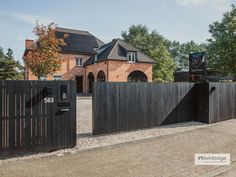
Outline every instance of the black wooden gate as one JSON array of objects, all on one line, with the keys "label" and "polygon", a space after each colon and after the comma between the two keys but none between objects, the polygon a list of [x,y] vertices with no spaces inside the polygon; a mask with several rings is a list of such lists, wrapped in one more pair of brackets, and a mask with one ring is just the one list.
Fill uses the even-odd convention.
[{"label": "black wooden gate", "polygon": [[20,152],[49,151],[68,147],[72,147],[76,145],[76,86],[74,81],[0,81],[0,155],[8,152],[12,154]]}]

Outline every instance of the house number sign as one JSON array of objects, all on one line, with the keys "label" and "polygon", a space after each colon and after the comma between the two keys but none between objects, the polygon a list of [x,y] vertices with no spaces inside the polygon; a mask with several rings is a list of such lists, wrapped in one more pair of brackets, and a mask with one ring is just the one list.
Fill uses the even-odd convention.
[{"label": "house number sign", "polygon": [[44,99],[44,103],[53,103],[54,102],[54,98],[52,97],[47,97],[45,98]]}]

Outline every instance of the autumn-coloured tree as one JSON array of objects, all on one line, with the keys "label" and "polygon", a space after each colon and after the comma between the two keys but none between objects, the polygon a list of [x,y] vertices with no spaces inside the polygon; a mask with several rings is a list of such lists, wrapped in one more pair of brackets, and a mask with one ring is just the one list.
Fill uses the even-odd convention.
[{"label": "autumn-coloured tree", "polygon": [[34,75],[38,77],[38,79],[42,76],[46,76],[51,75],[60,69],[61,65],[61,61],[59,57],[60,46],[65,46],[64,38],[68,37],[66,33],[63,38],[60,39],[56,37],[56,26],[53,22],[46,26],[42,24],[36,23],[36,26],[33,31],[37,38],[33,47],[33,50],[28,56],[25,60],[26,64],[32,72]]}]

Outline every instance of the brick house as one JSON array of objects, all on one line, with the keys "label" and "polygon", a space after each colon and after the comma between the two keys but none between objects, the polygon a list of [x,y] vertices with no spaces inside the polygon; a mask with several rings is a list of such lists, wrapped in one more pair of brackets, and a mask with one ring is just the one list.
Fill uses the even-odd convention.
[{"label": "brick house", "polygon": [[[62,61],[61,69],[52,76],[43,77],[42,80],[76,80],[77,84],[77,92],[80,93],[84,92],[84,93],[92,91],[92,82],[96,81],[99,82],[140,82],[152,82],[152,66],[155,61],[120,39],[114,39],[109,43],[105,44],[100,40],[88,32],[86,31],[76,30],[61,28],[56,28],[56,35],[61,38],[65,33],[69,35],[65,40],[67,45],[62,47],[59,55]],[[27,57],[30,52],[33,52],[32,47],[34,44],[34,40],[25,40],[25,51],[23,56],[23,60]],[[25,80],[37,80],[37,77],[34,76],[27,66],[25,66]]]}]

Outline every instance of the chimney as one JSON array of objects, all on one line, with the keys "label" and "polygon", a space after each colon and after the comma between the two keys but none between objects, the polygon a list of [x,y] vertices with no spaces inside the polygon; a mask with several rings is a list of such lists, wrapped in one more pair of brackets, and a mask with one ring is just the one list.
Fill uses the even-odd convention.
[{"label": "chimney", "polygon": [[26,39],[25,42],[25,48],[27,49],[31,49],[33,47],[34,41],[35,40]]}]

